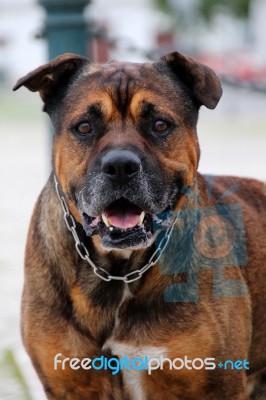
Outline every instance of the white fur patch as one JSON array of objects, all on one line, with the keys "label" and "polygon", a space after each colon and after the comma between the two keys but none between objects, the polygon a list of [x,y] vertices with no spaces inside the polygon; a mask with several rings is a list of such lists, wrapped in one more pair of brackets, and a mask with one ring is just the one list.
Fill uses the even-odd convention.
[{"label": "white fur patch", "polygon": [[[141,347],[133,346],[128,344],[115,341],[115,340],[110,339],[106,341],[103,349],[110,349],[113,355],[115,355],[121,358],[125,356],[129,359],[140,358],[144,358],[146,355],[149,359],[154,357],[156,358],[165,357],[166,353],[166,349],[163,347],[152,347],[154,346]],[[123,376],[123,381],[131,400],[145,400],[146,396],[144,390],[142,386],[142,377],[145,372],[143,371],[132,370],[128,370],[124,369],[122,372]]]},{"label": "white fur patch", "polygon": [[141,382],[141,371],[137,371],[133,370],[129,371],[124,369],[123,374],[123,381],[127,392],[130,396],[130,400],[145,400],[146,398],[145,393],[143,390]]}]

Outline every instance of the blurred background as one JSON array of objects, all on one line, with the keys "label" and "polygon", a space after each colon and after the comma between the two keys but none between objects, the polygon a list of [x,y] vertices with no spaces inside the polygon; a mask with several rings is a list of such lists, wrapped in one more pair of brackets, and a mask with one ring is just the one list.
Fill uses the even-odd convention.
[{"label": "blurred background", "polygon": [[266,180],[266,0],[133,0],[74,0],[0,0],[0,174],[1,180],[0,213],[0,277],[1,281],[0,302],[0,399],[27,400],[43,400],[44,395],[21,343],[19,327],[20,302],[23,280],[23,259],[27,230],[34,203],[50,172],[50,146],[51,140],[48,118],[41,112],[42,106],[39,96],[23,89],[13,94],[12,89],[17,79],[56,55],[67,51],[85,54],[94,62],[105,62],[112,59],[135,61],[157,60],[160,55],[173,50],[184,52],[211,66],[222,79],[224,90],[223,98],[215,111],[202,108],[198,129],[202,152],[200,167],[200,172],[248,176]]}]

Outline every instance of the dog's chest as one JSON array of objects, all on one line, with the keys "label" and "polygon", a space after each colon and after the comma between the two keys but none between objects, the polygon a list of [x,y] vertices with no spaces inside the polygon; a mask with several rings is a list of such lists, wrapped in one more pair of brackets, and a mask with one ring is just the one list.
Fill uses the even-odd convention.
[{"label": "dog's chest", "polygon": [[152,358],[160,359],[160,357],[164,357],[166,353],[166,348],[160,347],[146,346],[135,346],[127,343],[123,343],[115,340],[109,339],[106,343],[106,345],[113,355],[117,357],[122,360],[126,357],[129,362],[126,368],[124,364],[123,371],[121,371],[123,379],[123,386],[130,400],[147,400],[147,395],[145,387],[145,377],[149,375],[147,370],[138,370],[135,368],[133,368],[134,359],[140,359],[144,360],[146,357],[150,362]]},{"label": "dog's chest", "polygon": [[124,366],[123,360],[126,358],[130,364],[123,368],[121,371],[123,378],[123,385],[130,400],[145,400],[146,398],[144,378],[149,373],[145,370],[138,370],[137,368],[133,368],[134,364],[134,359],[147,359],[164,357],[167,352],[166,348],[143,345],[134,345],[130,339],[126,341],[117,340],[120,330],[123,329],[124,316],[121,318],[120,310],[126,301],[132,298],[128,285],[126,284],[120,303],[116,310],[114,328],[111,334],[104,344],[102,349],[109,352],[114,356],[118,357]]}]

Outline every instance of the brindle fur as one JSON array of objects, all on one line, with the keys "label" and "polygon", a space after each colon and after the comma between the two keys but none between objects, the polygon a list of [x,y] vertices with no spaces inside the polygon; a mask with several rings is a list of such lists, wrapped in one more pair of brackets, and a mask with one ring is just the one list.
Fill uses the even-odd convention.
[{"label": "brindle fur", "polygon": [[[39,91],[54,127],[53,166],[70,209],[77,222],[79,234],[86,245],[95,264],[117,275],[123,275],[144,265],[155,249],[155,244],[143,249],[134,250],[126,256],[120,251],[102,249],[99,236],[87,237],[84,232],[75,194],[77,190],[86,186],[94,211],[98,206],[99,198],[109,191],[95,176],[95,159],[109,147],[137,148],[154,170],[154,180],[147,178],[151,194],[144,199],[151,208],[165,207],[165,198],[174,210],[207,208],[214,206],[231,185],[237,183],[237,191],[219,201],[221,205],[239,204],[243,212],[248,259],[246,266],[231,265],[224,269],[225,278],[235,280],[248,285],[249,291],[241,297],[214,297],[213,292],[213,270],[201,268],[198,272],[199,298],[197,302],[165,302],[164,291],[171,285],[187,282],[188,274],[176,271],[172,274],[162,274],[162,268],[172,261],[164,255],[158,269],[155,265],[138,281],[127,285],[130,294],[120,306],[126,284],[117,281],[105,282],[94,275],[88,263],[82,261],[75,250],[73,238],[66,227],[60,203],[56,195],[51,175],[36,204],[29,230],[25,262],[25,280],[22,309],[22,333],[25,346],[50,400],[137,400],[120,373],[115,376],[106,371],[53,370],[54,355],[61,352],[66,357],[91,358],[103,355],[109,357],[113,342],[126,347],[129,356],[133,347],[135,356],[150,347],[165,348],[165,357],[176,358],[214,357],[218,360],[250,360],[250,373],[258,373],[266,367],[266,318],[265,314],[266,250],[266,190],[264,184],[256,180],[231,177],[213,177],[211,197],[207,189],[205,178],[196,172],[200,154],[196,132],[198,111],[201,104],[214,109],[221,95],[220,81],[210,69],[178,53],[172,53],[153,64],[110,63],[104,66],[92,65],[83,57],[71,54],[63,55],[32,72],[18,82],[15,89],[23,85],[33,91]],[[141,384],[142,398],[146,400],[248,400],[247,378],[244,371],[219,370],[209,371],[169,370],[165,368],[148,376],[144,370],[135,385]],[[158,138],[151,140],[146,133],[145,108],[146,104],[153,104],[161,115],[170,115],[176,127],[166,139]],[[78,140],[71,130],[72,125],[86,112],[97,126],[97,135],[84,141]],[[262,378],[252,382],[254,390],[250,398],[266,399]],[[185,248],[178,251],[186,251],[191,269],[197,265],[197,256]],[[143,195],[140,183],[136,188],[136,199]],[[182,224],[177,228],[187,236],[188,230]],[[181,191],[183,187],[190,188],[191,197]]]}]

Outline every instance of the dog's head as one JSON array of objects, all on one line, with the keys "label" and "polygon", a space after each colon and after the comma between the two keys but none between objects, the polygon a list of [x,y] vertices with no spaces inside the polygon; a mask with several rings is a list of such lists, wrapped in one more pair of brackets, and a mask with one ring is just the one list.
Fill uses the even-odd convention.
[{"label": "dog's head", "polygon": [[182,190],[193,185],[200,155],[196,130],[198,111],[201,105],[211,108],[215,108],[222,94],[220,81],[212,70],[187,56],[175,52],[162,57],[159,62],[141,64],[112,62],[106,65],[92,65],[86,58],[73,54],[65,54],[40,67],[18,81],[14,91],[23,85],[32,91],[39,91],[44,103],[44,109],[50,116],[54,129],[53,160],[53,168],[71,210],[77,221],[81,223],[87,235],[99,234],[103,247],[111,249],[136,248],[148,246],[153,240],[153,223],[158,222],[158,214],[175,209],[182,195]]}]

